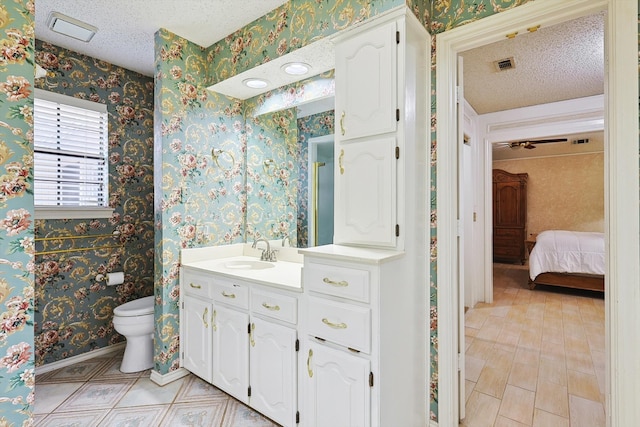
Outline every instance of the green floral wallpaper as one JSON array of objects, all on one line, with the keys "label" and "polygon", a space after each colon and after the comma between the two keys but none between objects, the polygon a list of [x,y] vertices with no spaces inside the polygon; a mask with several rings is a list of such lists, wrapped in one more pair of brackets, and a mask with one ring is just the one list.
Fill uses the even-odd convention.
[{"label": "green floral wallpaper", "polygon": [[32,145],[33,137],[34,20],[35,8],[33,1],[18,0],[7,0],[0,3],[0,317],[0,426],[29,425],[33,409],[35,380],[34,371],[33,324],[34,274],[33,205]]},{"label": "green floral wallpaper", "polygon": [[[36,45],[36,60],[47,72],[47,76],[36,80],[36,86],[42,89],[107,105],[109,116],[109,205],[115,210],[109,219],[71,220],[36,220],[35,225],[36,245],[35,314],[36,366],[57,361],[125,340],[112,327],[112,309],[121,303],[153,293],[153,80],[134,72],[37,40]],[[97,275],[123,270],[126,281],[121,285],[109,287],[95,279]],[[69,251],[83,248],[99,248],[92,250]],[[67,251],[60,253],[43,253],[58,250]],[[117,237],[110,237],[114,232],[118,233]]]},{"label": "green floral wallpaper", "polygon": [[156,72],[155,77],[155,195],[154,204],[156,228],[155,239],[155,292],[156,298],[155,369],[162,375],[179,368],[179,309],[179,255],[181,249],[243,242],[246,199],[244,168],[247,144],[242,102],[206,90],[208,60],[204,49],[165,30],[159,30],[155,37]]},{"label": "green floral wallpaper", "polygon": [[[213,84],[310,44],[315,41],[383,12],[405,4],[405,0],[290,0],[285,4],[226,37],[207,49],[208,60],[211,64],[210,77]],[[416,1],[412,9],[420,12],[419,18],[424,18],[426,7],[425,2]]]},{"label": "green floral wallpaper", "polygon": [[288,235],[292,242],[296,242],[297,194],[300,171],[299,161],[296,157],[298,134],[295,108],[291,108],[247,119],[245,127],[247,135],[246,184],[247,201],[246,232],[246,241],[252,241],[256,238],[281,239]]}]

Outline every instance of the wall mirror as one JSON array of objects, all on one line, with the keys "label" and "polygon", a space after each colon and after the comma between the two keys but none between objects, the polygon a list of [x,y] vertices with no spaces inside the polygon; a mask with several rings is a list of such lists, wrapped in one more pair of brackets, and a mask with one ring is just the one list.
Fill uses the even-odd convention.
[{"label": "wall mirror", "polygon": [[263,237],[269,240],[279,240],[287,246],[305,247],[331,243],[333,238],[333,96],[328,96],[298,106],[275,110],[254,116],[246,116],[247,146],[246,176],[247,184],[247,210],[246,241],[251,241],[257,237]]}]

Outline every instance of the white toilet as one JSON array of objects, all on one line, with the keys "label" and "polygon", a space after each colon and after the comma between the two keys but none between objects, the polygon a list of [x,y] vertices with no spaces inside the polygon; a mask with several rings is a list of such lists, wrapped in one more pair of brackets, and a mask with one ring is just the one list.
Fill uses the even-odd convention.
[{"label": "white toilet", "polygon": [[113,323],[115,330],[126,338],[126,345],[120,371],[124,373],[139,372],[153,367],[153,343],[154,321],[154,296],[149,296],[133,300],[118,306],[114,310],[114,314]]}]

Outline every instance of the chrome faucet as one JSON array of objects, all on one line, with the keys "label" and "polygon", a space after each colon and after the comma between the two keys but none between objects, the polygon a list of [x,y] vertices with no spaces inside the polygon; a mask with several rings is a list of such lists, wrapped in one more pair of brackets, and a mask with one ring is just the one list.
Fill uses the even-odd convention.
[{"label": "chrome faucet", "polygon": [[287,233],[283,238],[281,244],[283,248],[285,246],[285,242],[287,241],[289,242],[289,246],[291,246],[291,242],[290,237]]},{"label": "chrome faucet", "polygon": [[261,241],[265,242],[266,246],[266,249],[262,250],[261,258],[261,261],[268,261],[273,262],[277,261],[276,255],[277,251],[278,250],[271,250],[269,242],[266,239],[262,238],[256,238],[252,244],[252,248],[257,248],[257,244]]}]

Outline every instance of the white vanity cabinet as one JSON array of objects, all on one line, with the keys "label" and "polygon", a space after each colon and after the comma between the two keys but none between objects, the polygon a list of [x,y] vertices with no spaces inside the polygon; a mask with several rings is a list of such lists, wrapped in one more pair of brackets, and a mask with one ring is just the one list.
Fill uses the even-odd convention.
[{"label": "white vanity cabinet", "polygon": [[196,269],[182,266],[181,273],[181,359],[183,367],[275,421],[284,426],[295,426],[298,411],[297,378],[299,341],[297,332],[298,314],[298,292],[269,287],[246,281],[234,279]]},{"label": "white vanity cabinet", "polygon": [[248,403],[249,373],[249,344],[248,340],[249,316],[249,289],[247,285],[214,276],[212,282],[214,304],[212,324],[213,337],[212,368],[212,383],[221,389],[244,403]]},{"label": "white vanity cabinet", "polygon": [[426,306],[426,284],[413,277],[425,278],[423,274],[410,265],[412,261],[405,252],[334,245],[299,250],[305,255],[303,274],[304,290],[301,307],[301,326],[302,346],[299,372],[301,397],[304,401],[301,410],[301,424],[306,426],[328,427],[333,426],[423,426],[426,422]]},{"label": "white vanity cabinet", "polygon": [[427,141],[427,74],[429,35],[408,9],[403,7],[336,36],[335,99],[336,130],[335,141],[335,206],[334,243],[354,245],[404,249],[406,233],[412,232],[408,220],[405,199],[414,196],[414,187],[425,183],[412,181],[412,163],[427,161],[417,156],[423,155]]},{"label": "white vanity cabinet", "polygon": [[213,305],[209,294],[210,286],[210,279],[205,275],[190,271],[184,271],[181,277],[182,287],[181,320],[180,324],[181,334],[181,350],[182,366],[186,369],[208,382],[212,382],[212,344],[213,340],[212,327]]}]

